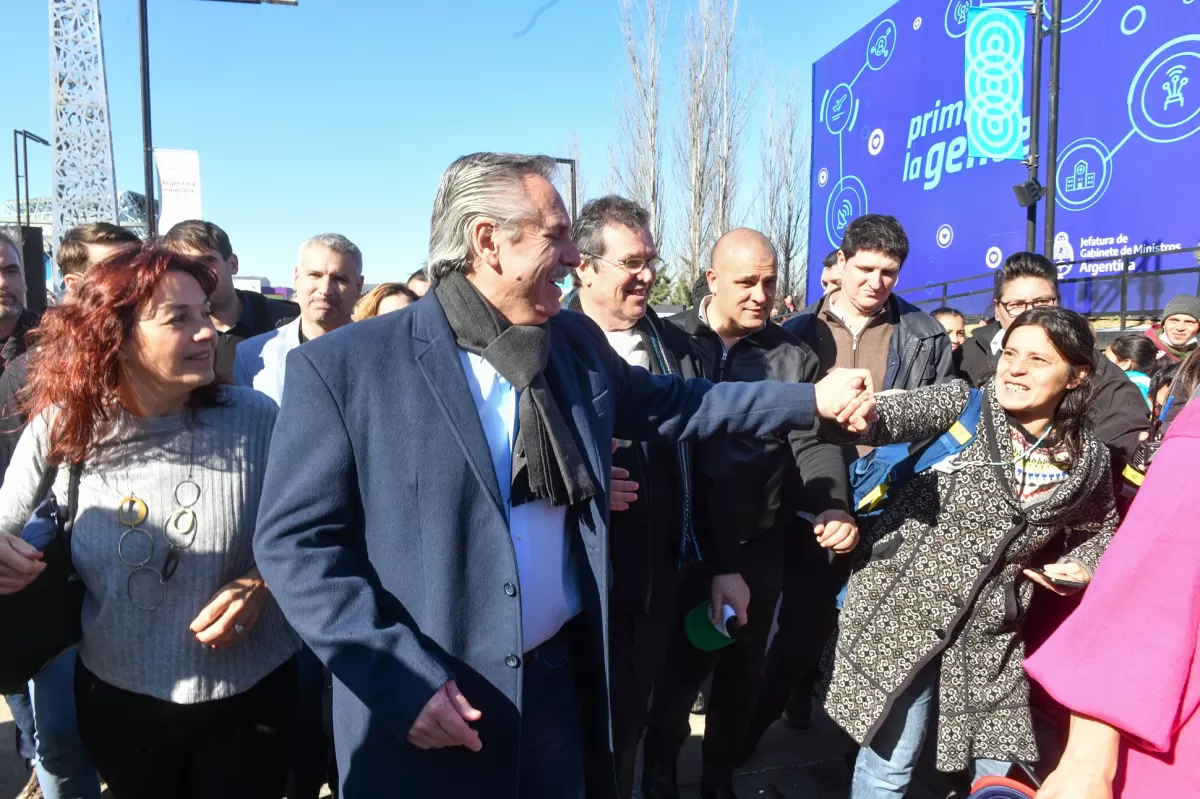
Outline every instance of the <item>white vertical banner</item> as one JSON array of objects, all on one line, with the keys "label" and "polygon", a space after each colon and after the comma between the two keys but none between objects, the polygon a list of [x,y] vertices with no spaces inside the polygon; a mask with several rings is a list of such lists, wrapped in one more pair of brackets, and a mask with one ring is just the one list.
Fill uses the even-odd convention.
[{"label": "white vertical banner", "polygon": [[158,176],[160,204],[157,230],[164,233],[177,223],[186,220],[203,218],[202,210],[199,159],[198,151],[155,148],[154,153]]}]

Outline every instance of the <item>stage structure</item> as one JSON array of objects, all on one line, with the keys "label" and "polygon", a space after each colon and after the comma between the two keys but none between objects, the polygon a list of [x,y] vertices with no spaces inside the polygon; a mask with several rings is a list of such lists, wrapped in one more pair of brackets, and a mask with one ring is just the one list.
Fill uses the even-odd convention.
[{"label": "stage structure", "polygon": [[55,248],[62,232],[81,224],[100,221],[118,222],[118,210],[113,161],[111,131],[101,31],[99,0],[49,0],[52,102],[53,234]]}]

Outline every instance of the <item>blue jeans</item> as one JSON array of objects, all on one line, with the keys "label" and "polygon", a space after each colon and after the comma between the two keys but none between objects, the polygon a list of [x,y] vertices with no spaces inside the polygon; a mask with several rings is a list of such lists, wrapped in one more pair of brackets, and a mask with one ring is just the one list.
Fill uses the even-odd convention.
[{"label": "blue jeans", "polygon": [[573,637],[569,626],[553,638],[525,655],[521,715],[521,738],[518,799],[584,799],[584,778],[581,698],[576,686],[572,659]]},{"label": "blue jeans", "polygon": [[[934,662],[918,675],[911,686],[895,701],[889,714],[870,745],[860,749],[854,769],[851,799],[897,799],[905,796],[932,720],[936,724],[934,712],[940,662]],[[974,778],[1007,774],[1010,763],[986,759],[976,759],[973,764]]]},{"label": "blue jeans", "polygon": [[30,683],[30,693],[33,707],[37,756],[35,762],[38,779],[45,799],[100,799],[100,778],[86,754],[79,736],[76,716],[73,680],[77,652],[72,648],[42,670]]}]

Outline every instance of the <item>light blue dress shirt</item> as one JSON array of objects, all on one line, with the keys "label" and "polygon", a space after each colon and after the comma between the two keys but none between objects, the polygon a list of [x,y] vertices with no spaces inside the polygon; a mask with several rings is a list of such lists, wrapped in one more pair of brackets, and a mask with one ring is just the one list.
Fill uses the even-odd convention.
[{"label": "light blue dress shirt", "polygon": [[482,357],[460,349],[460,357],[488,444],[508,518],[510,534],[516,557],[523,626],[523,648],[527,652],[547,641],[581,610],[581,594],[579,582],[579,564],[572,555],[566,523],[566,507],[555,507],[545,500],[524,503],[514,508],[511,503],[512,450],[518,423],[518,392]]}]

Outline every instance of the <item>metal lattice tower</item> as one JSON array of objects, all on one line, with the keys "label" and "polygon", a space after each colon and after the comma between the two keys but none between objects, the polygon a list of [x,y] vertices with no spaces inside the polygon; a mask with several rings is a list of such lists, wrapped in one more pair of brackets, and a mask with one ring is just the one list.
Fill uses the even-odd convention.
[{"label": "metal lattice tower", "polygon": [[64,232],[77,225],[98,221],[117,222],[118,214],[111,132],[101,31],[99,0],[50,0],[51,80],[53,107],[52,155],[53,165],[53,235],[55,246]]}]

